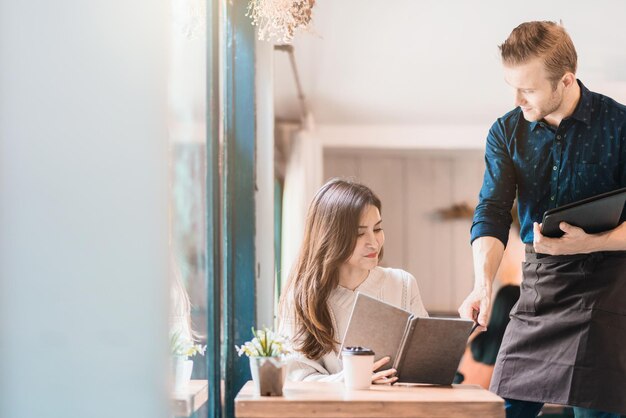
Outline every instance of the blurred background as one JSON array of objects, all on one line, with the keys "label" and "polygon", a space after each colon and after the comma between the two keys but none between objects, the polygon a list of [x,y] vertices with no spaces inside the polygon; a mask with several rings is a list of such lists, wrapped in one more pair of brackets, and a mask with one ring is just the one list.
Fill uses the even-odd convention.
[{"label": "blurred background", "polygon": [[[562,20],[580,55],[578,76],[588,88],[626,103],[626,35],[621,29],[626,3],[616,0],[600,0],[592,4],[533,0],[522,3],[502,1],[318,0],[312,3],[312,19],[306,29],[296,31],[292,42],[259,40],[244,0],[101,1],[12,2],[0,0],[0,323],[0,417],[51,417],[172,416],[168,340],[171,324],[173,270],[177,271],[190,301],[190,319],[199,344],[209,344],[206,357],[195,356],[192,379],[208,381],[209,401],[196,415],[232,414],[232,399],[247,376],[247,366],[234,355],[234,346],[249,338],[250,325],[274,325],[276,302],[301,241],[305,211],[316,189],[333,176],[351,177],[370,186],[382,199],[386,244],[384,265],[406,269],[417,278],[427,310],[435,314],[452,315],[473,284],[469,230],[482,179],[484,141],[490,124],[513,107],[513,96],[503,79],[497,47],[519,23],[530,20]],[[498,274],[500,283],[518,283],[522,247],[513,228],[508,258]]]}]

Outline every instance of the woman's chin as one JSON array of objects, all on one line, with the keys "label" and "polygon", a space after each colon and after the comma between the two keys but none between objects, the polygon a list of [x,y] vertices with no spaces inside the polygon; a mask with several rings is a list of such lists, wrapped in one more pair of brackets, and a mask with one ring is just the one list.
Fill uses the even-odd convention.
[{"label": "woman's chin", "polygon": [[366,266],[364,266],[365,269],[370,270],[371,270],[378,266],[378,260],[376,259],[371,260],[373,261],[368,261],[366,262]]}]

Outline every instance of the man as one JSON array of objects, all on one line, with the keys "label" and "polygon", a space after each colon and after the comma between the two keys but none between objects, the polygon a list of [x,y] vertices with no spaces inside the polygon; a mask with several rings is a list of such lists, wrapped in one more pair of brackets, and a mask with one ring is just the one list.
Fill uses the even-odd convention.
[{"label": "man", "polygon": [[605,96],[591,92],[576,78],[577,55],[571,39],[562,27],[552,22],[528,22],[516,27],[500,48],[506,82],[514,89],[516,108],[497,120],[489,131],[485,153],[486,170],[471,230],[475,275],[475,287],[459,309],[461,316],[476,320],[484,330],[488,320],[492,281],[502,258],[511,221],[510,209],[517,196],[522,240],[527,245],[520,299],[513,309],[498,357],[490,389],[505,399],[507,417],[535,417],[545,402],[573,405],[577,417],[615,417],[626,413],[626,235],[626,211],[617,228],[601,234],[587,234],[582,229],[563,223],[559,226],[565,233],[561,239],[542,236],[539,223],[545,210],[626,186],[626,107]]}]

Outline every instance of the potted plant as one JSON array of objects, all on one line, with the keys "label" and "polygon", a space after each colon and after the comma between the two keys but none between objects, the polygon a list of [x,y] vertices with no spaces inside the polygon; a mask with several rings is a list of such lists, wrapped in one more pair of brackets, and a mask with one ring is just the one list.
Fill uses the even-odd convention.
[{"label": "potted plant", "polygon": [[255,394],[262,396],[282,396],[286,369],[286,356],[292,353],[286,337],[278,334],[267,328],[256,330],[252,328],[253,339],[240,346],[235,346],[240,356],[244,354],[248,356],[250,360],[250,367],[253,380],[255,387]]},{"label": "potted plant", "polygon": [[190,380],[193,368],[193,361],[188,358],[200,353],[203,356],[207,347],[195,343],[193,339],[180,330],[177,330],[170,334],[170,349],[172,357],[172,362],[174,382],[174,392],[182,392],[186,387]]}]

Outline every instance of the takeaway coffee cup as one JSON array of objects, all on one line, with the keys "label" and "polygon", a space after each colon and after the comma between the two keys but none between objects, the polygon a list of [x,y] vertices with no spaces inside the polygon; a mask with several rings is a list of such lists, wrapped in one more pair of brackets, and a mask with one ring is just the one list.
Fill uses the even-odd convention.
[{"label": "takeaway coffee cup", "polygon": [[346,388],[350,390],[361,390],[370,388],[373,370],[372,372],[374,360],[374,353],[370,348],[358,347],[347,347],[342,350],[343,366],[344,380]]}]

